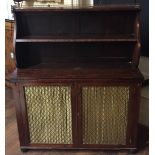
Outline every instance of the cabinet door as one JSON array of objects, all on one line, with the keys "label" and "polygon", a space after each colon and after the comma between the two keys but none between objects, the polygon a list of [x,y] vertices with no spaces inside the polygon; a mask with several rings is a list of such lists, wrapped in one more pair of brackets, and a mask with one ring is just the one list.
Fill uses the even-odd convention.
[{"label": "cabinet door", "polygon": [[[136,98],[137,96],[133,100],[134,96],[133,88],[127,85],[123,86],[124,85],[116,86],[93,86],[82,86],[81,89],[81,118],[82,122],[78,123],[82,126],[81,133],[81,139],[82,147],[108,147],[112,146],[125,147],[130,147],[135,145],[135,135],[136,130],[135,126],[137,122],[137,117],[138,110],[136,105],[138,105]],[[132,117],[129,115],[132,114]],[[135,106],[135,110],[133,110],[134,108]]]},{"label": "cabinet door", "polygon": [[[72,121],[72,108],[73,110],[72,101],[72,87],[73,86],[64,84],[66,85],[60,84],[58,85],[54,84],[38,85],[40,84],[34,85],[36,84],[30,85],[31,84],[28,85],[20,86],[19,91],[20,89],[20,99],[21,99],[20,103],[21,109],[18,113],[22,113],[21,117],[22,117],[22,120],[18,126],[23,126],[23,130],[20,130],[20,134],[25,136],[21,139],[21,144],[25,146],[25,145],[38,147],[42,145],[39,144],[43,144],[43,146],[47,146],[47,145],[55,147],[71,147],[73,143]],[[21,118],[18,118],[18,120],[21,119]]]}]

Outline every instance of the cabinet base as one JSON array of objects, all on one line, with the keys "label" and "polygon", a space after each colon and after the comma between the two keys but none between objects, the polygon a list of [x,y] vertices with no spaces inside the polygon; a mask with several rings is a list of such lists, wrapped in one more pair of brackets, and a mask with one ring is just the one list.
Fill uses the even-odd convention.
[{"label": "cabinet base", "polygon": [[21,152],[25,153],[28,152],[28,149],[21,149]]},{"label": "cabinet base", "polygon": [[22,145],[21,150],[23,152],[27,152],[31,150],[55,150],[60,151],[58,150],[64,151],[68,151],[66,150],[70,151],[74,150],[75,151],[87,151],[85,150],[92,151],[107,151],[105,152],[110,151],[110,152],[113,151],[119,151],[117,152],[121,151],[119,152],[123,151],[128,152],[132,154],[134,154],[138,152],[138,149],[136,148],[122,148],[108,147],[110,148],[106,147],[95,147],[97,148],[93,147],[83,148],[78,147],[80,148],[74,147],[67,147],[69,148],[65,147],[58,147],[42,146],[25,146],[23,147]]},{"label": "cabinet base", "polygon": [[135,154],[139,151],[136,149],[130,149],[129,152],[131,154]]}]

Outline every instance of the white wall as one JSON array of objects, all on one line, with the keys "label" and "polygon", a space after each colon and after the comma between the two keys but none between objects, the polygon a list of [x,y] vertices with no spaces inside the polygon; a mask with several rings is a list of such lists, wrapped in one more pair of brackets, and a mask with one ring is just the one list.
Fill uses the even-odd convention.
[{"label": "white wall", "polygon": [[5,19],[11,19],[12,21],[13,17],[13,16],[11,12],[11,5],[15,5],[14,4],[13,0],[5,0],[5,11],[6,9],[5,14]]},{"label": "white wall", "polygon": [[[51,5],[55,6],[59,6],[57,5],[62,6],[93,6],[93,0],[64,0],[64,4],[52,3],[51,4],[50,0],[47,0],[48,2],[45,3],[44,1],[44,3],[40,2],[42,0],[25,0],[24,2],[23,0],[22,6],[48,6],[50,3],[50,7]],[[6,4],[5,7],[6,8],[5,11],[6,9],[5,14],[5,19],[11,19],[12,21],[13,17],[13,16],[11,12],[11,5],[15,5],[14,4],[13,0],[6,0],[5,3]],[[45,1],[47,1],[45,0],[43,0]]]}]

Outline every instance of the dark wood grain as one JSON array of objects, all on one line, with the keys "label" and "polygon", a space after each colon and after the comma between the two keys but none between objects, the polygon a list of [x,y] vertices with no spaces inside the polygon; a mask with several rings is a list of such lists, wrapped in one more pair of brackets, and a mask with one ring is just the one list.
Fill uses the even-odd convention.
[{"label": "dark wood grain", "polygon": [[21,143],[23,144],[20,146],[26,146],[30,143],[30,139],[29,126],[27,111],[27,109],[25,99],[24,87],[23,87],[19,85],[18,88],[19,88],[20,100],[20,108],[21,108],[20,110],[22,114],[21,118],[22,124],[23,133],[24,133],[22,137]]},{"label": "dark wood grain", "polygon": [[[118,81],[117,79],[115,82],[114,77],[112,81],[112,78],[108,83],[107,81],[103,79],[98,81],[96,78],[93,82],[93,80],[89,80],[83,81],[85,80],[78,81],[77,82],[75,78],[72,82],[70,81],[59,81],[59,79],[54,79],[51,81],[46,81],[46,84],[44,79],[43,83],[38,81],[35,83],[34,81],[32,82],[26,80],[21,83],[23,84],[20,84],[20,89],[23,89],[22,87],[27,86],[41,86],[52,85],[68,85],[74,84],[76,84],[72,86],[72,110],[73,132],[73,140],[74,144],[73,145],[69,145],[59,144],[60,145],[52,144],[32,144],[28,143],[28,130],[27,125],[28,127],[27,117],[25,114],[26,109],[25,104],[24,97],[20,95],[20,99],[24,101],[20,102],[22,103],[22,118],[20,118],[20,122],[19,122],[24,130],[25,135],[23,135],[21,140],[24,145],[20,145],[22,149],[38,149],[36,148],[52,149],[61,148],[59,149],[68,148],[72,148],[76,149],[78,148],[89,149],[87,148],[94,149],[106,149],[110,150],[110,149],[114,150],[127,149],[136,149],[136,136],[138,121],[139,100],[140,96],[139,97],[140,92],[139,85],[141,83],[141,79],[140,78],[138,83],[138,81],[131,80],[131,81],[127,80],[126,82],[122,80]],[[125,145],[116,145],[118,144],[110,145],[93,144],[87,145],[82,144],[82,114],[81,89],[83,85],[92,86],[131,86],[130,93],[129,110],[128,117],[127,144]],[[24,92],[22,91],[20,90],[20,94]]]},{"label": "dark wood grain", "polygon": [[140,100],[139,102],[140,96],[140,87],[141,83],[136,83],[138,84],[131,84],[130,91],[130,96],[129,100],[130,100],[128,108],[129,109],[128,114],[128,125],[127,129],[128,127],[127,134],[127,145],[130,147],[135,146],[137,142],[137,131],[138,119],[137,121],[138,117],[137,117],[139,114],[139,108]]},{"label": "dark wood grain", "polygon": [[67,62],[69,61],[73,63],[79,63],[83,62],[87,63],[106,62],[125,62],[132,63],[134,67],[138,67],[140,52],[139,29],[139,15],[140,7],[136,5],[122,6],[118,5],[114,6],[109,6],[86,8],[67,8],[69,9],[47,8],[14,8],[14,15],[16,20],[15,25],[15,36],[14,40],[17,42],[14,45],[16,53],[17,65],[18,68],[27,68],[41,63],[45,63],[61,61]]},{"label": "dark wood grain", "polygon": [[110,82],[114,81],[114,82],[122,80],[127,81],[131,81],[131,80],[135,81],[139,81],[143,80],[143,77],[139,70],[135,69],[107,69],[103,68],[99,69],[93,68],[95,69],[81,69],[77,67],[78,68],[68,69],[41,69],[34,69],[36,70],[30,69],[21,69],[23,70],[18,69],[15,71],[14,72],[11,77],[12,81],[16,81],[20,82],[28,80],[37,81],[49,80],[59,79],[59,81],[68,80],[68,81],[73,80],[95,80],[103,80],[110,81]]},{"label": "dark wood grain", "polygon": [[137,43],[135,44],[134,53],[133,51],[133,56],[132,60],[134,65],[137,67],[138,67],[139,63],[140,52],[141,48],[140,37],[140,13],[138,13],[135,21],[135,27],[134,25],[135,29],[134,27],[136,36]]},{"label": "dark wood grain", "polygon": [[20,100],[21,98],[20,99],[19,86],[18,85],[14,85],[14,90],[13,88],[14,93],[14,97],[16,101],[15,103],[16,115],[18,128],[19,136],[20,143],[21,147],[23,145],[25,145],[25,140],[23,140],[24,134],[25,134],[24,131],[23,126],[23,122],[22,117],[23,119],[22,115],[21,104]]},{"label": "dark wood grain", "polygon": [[[143,80],[143,77],[138,68],[140,54],[139,25],[139,15],[140,7],[137,5],[120,6],[122,5],[112,6],[107,5],[102,7],[78,8],[23,8],[14,7],[13,10],[15,17],[15,28],[14,47],[16,54],[17,68],[10,77],[12,82],[16,85],[15,89],[17,118],[19,133],[20,145],[22,150],[31,149],[68,149],[121,150],[135,150],[137,147],[137,132],[138,118],[140,91],[140,87]],[[130,87],[127,128],[126,145],[121,145],[115,144],[111,145],[91,144],[83,144],[82,117],[82,85],[91,86],[126,86]],[[71,87],[72,132],[73,144],[31,144],[29,135],[27,112],[26,102],[24,94],[24,87],[27,86],[48,86],[46,85],[59,86],[66,85]]]},{"label": "dark wood grain", "polygon": [[[124,11],[120,12],[116,11],[117,12],[103,12],[105,11],[97,12],[72,12],[73,11],[67,12],[53,12],[51,9],[51,12],[26,12],[16,13],[16,15],[17,21],[20,21],[20,23],[17,22],[17,26],[18,28],[17,35],[17,39],[35,38],[40,37],[49,39],[56,38],[60,39],[67,38],[71,39],[78,38],[80,39],[85,38],[88,40],[109,38],[113,39],[129,39],[134,39],[135,32],[134,31],[134,23],[136,19],[136,14],[137,16],[138,12],[128,11],[129,12]],[[108,20],[110,16],[111,20]],[[95,20],[97,22],[92,22]],[[24,19],[22,18],[24,15]],[[41,30],[43,29],[44,31]]]},{"label": "dark wood grain", "polygon": [[136,68],[139,61],[140,46],[139,37],[139,27],[137,26],[139,23],[139,9],[135,6],[124,6],[124,8],[121,6],[109,6],[101,8],[95,9],[53,9],[45,9],[46,11],[35,9],[34,10],[15,8],[14,12],[16,20],[15,25],[16,31],[15,42],[17,65],[18,68],[27,68],[41,63],[45,63],[61,61],[67,62],[69,61],[73,63],[79,63],[83,62],[87,63],[106,62],[125,62],[132,63]]},{"label": "dark wood grain", "polygon": [[[15,100],[12,94],[12,89],[10,89],[6,88],[6,105],[5,116],[6,120],[5,137],[5,151],[6,155],[11,155],[9,154],[18,155],[24,155],[25,153],[20,152],[20,148],[18,136],[17,124],[15,114],[15,106],[14,108]],[[115,155],[128,155],[130,154],[126,152],[114,151],[107,152],[95,150],[96,151],[86,150],[81,150],[77,149],[79,150],[31,150],[27,152],[26,155],[53,155],[57,154],[62,155],[95,155],[110,155],[108,154]],[[149,132],[144,132],[147,131],[142,129],[144,128],[141,124],[138,129],[139,133],[138,142],[144,145],[141,145],[141,149],[140,150],[136,155],[149,155],[149,150],[147,146],[146,145],[146,139],[148,140],[148,135],[145,134]],[[143,139],[144,136],[147,137],[147,138]]]},{"label": "dark wood grain", "polygon": [[82,120],[82,92],[81,85],[79,84],[77,84],[76,88],[77,86],[77,94],[76,99],[78,104],[77,105],[77,118],[78,118],[77,123],[78,129],[77,127],[78,131],[78,145],[81,149],[83,142],[83,133],[82,129],[83,131]]},{"label": "dark wood grain", "polygon": [[66,11],[74,11],[72,12],[77,11],[77,12],[80,11],[130,11],[128,10],[135,11],[140,10],[140,6],[138,5],[106,5],[104,6],[94,6],[90,7],[92,6],[84,7],[57,7],[53,8],[47,7],[35,7],[37,8],[33,7],[15,7],[13,8],[13,12],[19,12],[32,11],[32,12],[36,11],[34,12],[39,11],[52,11],[50,10],[55,11],[59,11],[57,12],[63,11],[61,12]]},{"label": "dark wood grain", "polygon": [[137,145],[137,137],[138,121],[139,112],[140,100],[140,93],[141,83],[136,84],[138,85],[133,85],[132,88],[133,89],[131,93],[133,94],[131,96],[132,100],[131,105],[132,103],[132,105],[130,109],[131,109],[129,116],[129,120],[130,118],[129,123],[131,120],[131,124],[132,124],[130,128],[129,126],[130,130],[129,134],[130,136],[130,147],[131,145],[133,146]]},{"label": "dark wood grain", "polygon": [[77,148],[79,147],[79,136],[78,131],[79,133],[78,122],[78,104],[79,104],[77,99],[78,91],[77,85],[73,82],[72,83],[72,127],[73,137],[74,147]]}]

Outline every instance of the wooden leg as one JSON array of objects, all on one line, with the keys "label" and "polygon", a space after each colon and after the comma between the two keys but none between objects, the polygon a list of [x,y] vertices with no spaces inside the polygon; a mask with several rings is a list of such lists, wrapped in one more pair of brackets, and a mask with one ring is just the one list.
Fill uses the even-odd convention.
[{"label": "wooden leg", "polygon": [[24,153],[28,152],[28,149],[22,149],[20,150]]},{"label": "wooden leg", "polygon": [[137,149],[130,149],[129,152],[131,154],[136,154],[137,153]]}]

